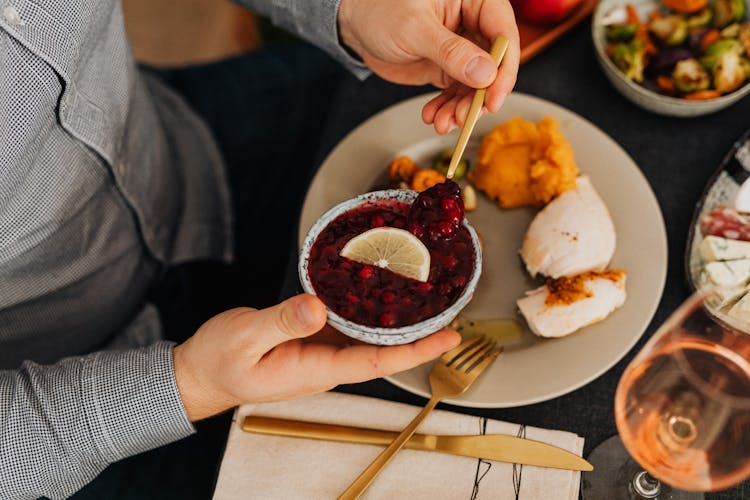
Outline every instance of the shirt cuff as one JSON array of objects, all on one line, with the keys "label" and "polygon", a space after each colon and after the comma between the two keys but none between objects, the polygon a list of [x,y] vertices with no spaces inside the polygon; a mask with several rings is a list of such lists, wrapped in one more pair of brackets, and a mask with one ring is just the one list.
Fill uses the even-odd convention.
[{"label": "shirt cuff", "polygon": [[330,33],[330,40],[335,41],[335,46],[329,47],[329,53],[359,79],[363,80],[370,76],[372,72],[363,62],[359,57],[355,57],[349,49],[343,43],[338,28],[338,14],[341,0],[333,0],[334,7],[332,19],[329,19],[327,23],[327,29]]},{"label": "shirt cuff", "polygon": [[84,403],[87,419],[95,444],[104,459],[112,462],[176,441],[194,433],[195,429],[187,417],[175,380],[173,365],[173,343],[163,341],[145,348],[126,351],[97,353],[88,360],[82,374],[82,393],[92,395],[91,400]]}]

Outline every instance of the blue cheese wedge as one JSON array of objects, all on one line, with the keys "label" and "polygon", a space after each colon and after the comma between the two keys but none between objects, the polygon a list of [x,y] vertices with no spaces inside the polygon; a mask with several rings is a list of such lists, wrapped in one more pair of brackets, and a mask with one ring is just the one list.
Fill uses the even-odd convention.
[{"label": "blue cheese wedge", "polygon": [[750,178],[747,178],[742,184],[736,196],[734,204],[736,209],[741,212],[750,213]]},{"label": "blue cheese wedge", "polygon": [[750,258],[735,260],[707,262],[705,269],[711,282],[716,285],[723,287],[738,287],[746,285],[750,279]]},{"label": "blue cheese wedge", "polygon": [[703,259],[708,262],[744,259],[750,259],[750,242],[737,240],[732,240],[715,236],[706,236],[700,246],[700,252]]}]

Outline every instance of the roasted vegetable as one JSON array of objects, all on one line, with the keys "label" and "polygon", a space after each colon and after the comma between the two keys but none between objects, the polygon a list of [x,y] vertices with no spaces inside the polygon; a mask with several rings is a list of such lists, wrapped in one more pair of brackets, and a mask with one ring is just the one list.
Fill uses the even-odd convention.
[{"label": "roasted vegetable", "polygon": [[628,43],[620,43],[615,47],[612,55],[612,59],[614,63],[624,74],[627,78],[637,82],[642,82],[646,56],[645,49],[645,44],[641,41],[636,39]]},{"label": "roasted vegetable", "polygon": [[687,13],[695,12],[703,8],[708,4],[708,0],[662,0],[662,3],[673,10],[678,12]]},{"label": "roasted vegetable", "polygon": [[[433,162],[433,168],[443,175],[447,175],[448,168],[453,154],[453,148],[440,152]],[[468,169],[468,161],[461,157],[454,173],[453,178],[455,180],[462,178],[466,173]]]},{"label": "roasted vegetable", "polygon": [[446,181],[446,177],[442,174],[432,169],[421,169],[415,173],[411,181],[410,188],[416,191],[421,192],[435,185]]},{"label": "roasted vegetable", "polygon": [[472,211],[477,208],[476,193],[473,187],[469,183],[461,189],[461,196],[464,206],[465,211]]},{"label": "roasted vegetable", "polygon": [[395,183],[404,182],[410,182],[413,176],[419,168],[417,164],[410,158],[406,156],[395,158],[389,165],[389,180]]},{"label": "roasted vegetable", "polygon": [[675,93],[675,87],[674,82],[672,78],[664,75],[657,75],[655,81],[656,84],[659,90],[666,94],[671,95]]},{"label": "roasted vegetable", "polygon": [[732,23],[721,30],[720,33],[721,38],[730,39],[734,39],[738,38],[740,27],[740,23]]},{"label": "roasted vegetable", "polygon": [[686,21],[689,29],[695,28],[704,27],[708,26],[711,22],[713,18],[713,13],[710,7],[706,7],[697,13],[689,16]]},{"label": "roasted vegetable", "polygon": [[614,42],[626,42],[631,40],[635,34],[638,26],[635,22],[630,24],[616,24],[608,26],[606,32],[607,40]]},{"label": "roasted vegetable", "polygon": [[739,41],[734,39],[722,39],[708,46],[705,51],[705,55],[699,60],[709,71],[713,71],[720,57],[727,53],[737,54],[738,55],[743,53],[743,48]]},{"label": "roasted vegetable", "polygon": [[699,61],[693,58],[680,61],[676,64],[672,73],[672,77],[674,81],[676,89],[683,93],[692,93],[701,90],[708,89],[711,83],[711,78],[709,74]]},{"label": "roasted vegetable", "polygon": [[693,54],[688,50],[684,48],[672,48],[659,51],[655,56],[650,59],[648,66],[650,72],[653,73],[662,74],[671,73],[675,65],[680,61],[686,59],[693,58]]},{"label": "roasted vegetable", "polygon": [[653,9],[648,13],[647,20],[641,21],[634,5],[626,4],[624,11],[607,28],[607,40],[606,55],[626,77],[651,91],[688,100],[701,100],[712,99],[733,91],[744,85],[750,86],[750,20],[744,20],[750,0],[659,0],[666,8]]},{"label": "roasted vegetable", "polygon": [[716,29],[713,28],[706,31],[700,41],[698,48],[699,52],[705,53],[708,47],[721,39],[721,33]]},{"label": "roasted vegetable", "polygon": [[741,24],[738,34],[739,41],[743,47],[747,56],[750,57],[750,21]]},{"label": "roasted vegetable", "polygon": [[733,22],[741,21],[744,18],[745,8],[744,0],[715,0],[712,7],[713,11],[713,25],[718,28],[722,28]]},{"label": "roasted vegetable", "polygon": [[688,31],[687,23],[683,16],[674,14],[653,20],[649,24],[649,29],[654,36],[666,45],[671,46],[681,45],[687,37]]},{"label": "roasted vegetable", "polygon": [[685,47],[689,50],[694,54],[699,53],[700,48],[700,44],[702,39],[708,30],[708,28],[704,27],[696,27],[688,30],[688,35],[686,40]]},{"label": "roasted vegetable", "polygon": [[725,51],[718,59],[713,69],[713,74],[714,88],[722,94],[734,91],[744,83],[750,73],[750,67],[748,61],[735,52]]},{"label": "roasted vegetable", "polygon": [[682,97],[687,100],[692,100],[696,101],[714,99],[720,97],[721,93],[716,90],[708,89],[710,90],[703,90],[683,95]]}]

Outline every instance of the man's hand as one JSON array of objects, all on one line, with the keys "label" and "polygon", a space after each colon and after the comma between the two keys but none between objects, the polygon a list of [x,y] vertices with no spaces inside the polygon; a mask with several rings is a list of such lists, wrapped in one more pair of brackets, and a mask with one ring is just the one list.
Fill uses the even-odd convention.
[{"label": "man's hand", "polygon": [[[512,8],[507,0],[341,0],[339,12],[339,29],[343,42],[358,54],[374,73],[392,82],[416,85],[430,83],[445,90],[423,108],[422,119],[428,124],[433,124],[437,132],[443,134],[463,124],[469,109],[473,88],[489,87],[484,101],[486,110],[496,112],[514,86],[519,65],[520,49],[518,32]],[[499,72],[486,50],[497,35],[504,35],[510,42]]]},{"label": "man's hand", "polygon": [[325,326],[326,316],[323,304],[317,297],[302,294],[269,309],[257,310],[246,308],[231,309],[210,319],[188,340],[174,349],[174,370],[179,391],[190,421],[194,421],[211,416],[243,403],[277,401],[325,391],[340,384],[360,382],[405,370],[435,358],[460,343],[460,336],[452,330],[443,330],[411,344],[386,347],[359,343]]}]

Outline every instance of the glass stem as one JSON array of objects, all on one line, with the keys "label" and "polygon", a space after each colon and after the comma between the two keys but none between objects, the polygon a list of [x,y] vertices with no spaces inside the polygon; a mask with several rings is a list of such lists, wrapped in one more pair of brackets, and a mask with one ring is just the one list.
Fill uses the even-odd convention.
[{"label": "glass stem", "polygon": [[656,498],[661,492],[661,484],[659,480],[650,475],[647,471],[642,471],[635,475],[632,481],[632,487],[635,493],[644,498]]}]

